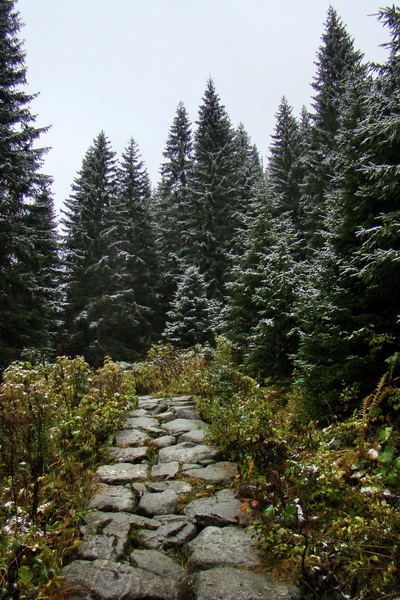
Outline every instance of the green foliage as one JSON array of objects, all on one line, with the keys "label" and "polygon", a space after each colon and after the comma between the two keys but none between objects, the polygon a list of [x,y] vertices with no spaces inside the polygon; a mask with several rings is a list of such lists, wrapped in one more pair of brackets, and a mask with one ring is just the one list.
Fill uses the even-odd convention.
[{"label": "green foliage", "polygon": [[133,371],[136,389],[138,394],[157,393],[191,393],[201,385],[202,372],[209,359],[210,349],[197,346],[189,350],[178,350],[171,344],[158,343],[152,346],[148,352],[146,362],[138,363],[133,366]]},{"label": "green foliage", "polygon": [[102,459],[102,446],[118,426],[118,422],[135,401],[134,381],[131,372],[122,372],[118,366],[107,357],[103,366],[94,372],[81,356],[74,359],[59,357],[55,364],[33,365],[29,363],[14,363],[4,372],[4,382],[0,389],[0,445],[1,517],[4,524],[0,539],[0,588],[4,597],[8,597],[15,585],[22,599],[37,599],[38,590],[43,588],[59,569],[63,557],[72,546],[79,535],[77,526],[90,492],[90,470]]},{"label": "green foliage", "polygon": [[242,500],[242,511],[252,515],[265,563],[277,577],[290,578],[301,586],[304,598],[329,600],[333,598],[365,600],[377,597],[393,598],[400,585],[399,569],[400,559],[400,517],[398,511],[400,492],[400,437],[398,431],[398,412],[393,410],[393,402],[398,402],[398,382],[389,372],[349,419],[334,423],[323,429],[310,419],[298,390],[280,389],[269,384],[264,387],[242,373],[234,363],[235,348],[224,339],[220,339],[212,358],[199,380],[197,405],[205,419],[210,420],[210,439],[220,447],[227,457],[239,461],[241,477],[237,480],[238,495]]}]

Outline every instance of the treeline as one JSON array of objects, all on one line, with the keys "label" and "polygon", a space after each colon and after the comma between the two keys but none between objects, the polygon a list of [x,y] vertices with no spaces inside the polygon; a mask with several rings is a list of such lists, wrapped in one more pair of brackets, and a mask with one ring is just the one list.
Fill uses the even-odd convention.
[{"label": "treeline", "polygon": [[61,239],[57,232],[50,189],[52,180],[39,172],[46,149],[36,149],[35,141],[45,131],[36,127],[28,106],[33,97],[22,92],[25,81],[24,53],[18,38],[20,23],[12,0],[0,0],[0,88],[2,96],[0,147],[0,273],[1,299],[0,361],[2,369],[28,350],[48,354],[82,355],[97,367],[108,354],[118,361],[135,361],[156,341],[162,338],[182,348],[211,343],[221,332],[237,345],[237,358],[250,374],[259,378],[290,376],[295,371],[310,409],[318,418],[345,412],[361,395],[375,387],[376,378],[399,362],[400,232],[400,9],[394,5],[380,11],[378,18],[388,30],[388,59],[383,65],[367,65],[334,9],[330,7],[317,57],[312,109],[296,117],[286,97],[280,102],[266,169],[242,124],[234,128],[212,82],[208,81],[194,129],[183,103],[179,104],[166,143],[160,181],[153,191],[135,139],[131,139],[119,159],[102,131],[88,150],[65,203]]}]

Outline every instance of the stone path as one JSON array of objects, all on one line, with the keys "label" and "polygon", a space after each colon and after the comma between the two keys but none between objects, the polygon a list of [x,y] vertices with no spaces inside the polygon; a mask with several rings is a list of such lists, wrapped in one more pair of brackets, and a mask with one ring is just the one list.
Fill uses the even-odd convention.
[{"label": "stone path", "polygon": [[[246,530],[247,516],[240,512],[241,503],[229,486],[238,465],[223,460],[216,449],[203,442],[207,427],[196,412],[191,396],[161,399],[146,396],[139,398],[138,409],[128,412],[123,426],[110,443],[111,464],[99,467],[95,475],[98,491],[90,502],[83,531],[84,539],[77,551],[77,558],[63,569],[65,598],[69,600],[299,600],[299,590],[293,586],[275,583],[269,573],[263,572],[252,534]],[[211,496],[198,497],[198,491],[213,483]]]}]

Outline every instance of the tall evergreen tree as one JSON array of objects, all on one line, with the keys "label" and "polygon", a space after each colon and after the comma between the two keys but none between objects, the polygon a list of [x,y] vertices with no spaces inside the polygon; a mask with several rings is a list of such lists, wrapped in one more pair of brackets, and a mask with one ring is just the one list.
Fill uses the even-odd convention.
[{"label": "tall evergreen tree", "polygon": [[122,159],[117,171],[118,183],[116,193],[111,198],[107,209],[102,238],[105,243],[104,253],[98,267],[98,275],[101,279],[101,293],[91,301],[87,309],[88,320],[96,327],[96,334],[86,352],[87,357],[96,362],[100,362],[104,355],[110,355],[116,360],[130,361],[136,359],[148,346],[156,331],[157,321],[155,317],[159,273],[154,234],[149,205],[151,193],[149,178],[138,149],[137,144],[132,138],[122,155]]},{"label": "tall evergreen tree", "polygon": [[283,97],[276,116],[276,124],[270,148],[270,155],[267,168],[267,189],[270,197],[273,214],[277,216],[288,212],[295,228],[299,229],[299,213],[301,174],[301,146],[299,125],[285,97]]},{"label": "tall evergreen tree", "polygon": [[235,233],[240,225],[240,195],[238,191],[238,159],[234,131],[225,109],[221,104],[211,78],[207,84],[202,104],[199,111],[198,128],[195,135],[193,172],[190,183],[190,237],[188,241],[187,263],[198,265],[207,283],[210,297],[220,299],[224,296],[228,271],[231,263],[230,256],[235,240]]},{"label": "tall evergreen tree", "polygon": [[0,123],[0,326],[0,367],[5,367],[10,360],[17,358],[24,347],[37,347],[47,342],[45,333],[41,329],[43,323],[35,318],[40,312],[44,314],[46,307],[34,304],[44,299],[43,294],[36,295],[40,285],[34,251],[38,243],[35,218],[30,214],[43,189],[50,184],[49,178],[39,172],[46,149],[34,147],[35,142],[46,129],[34,127],[35,118],[31,113],[29,106],[34,96],[24,92],[23,87],[26,83],[25,53],[18,37],[21,25],[18,13],[14,10],[15,0],[3,0],[0,4],[0,92],[1,100]]},{"label": "tall evergreen tree", "polygon": [[67,201],[64,221],[65,233],[65,272],[66,276],[65,289],[65,316],[64,323],[68,338],[66,351],[73,354],[85,354],[97,338],[97,324],[89,319],[88,311],[92,302],[104,293],[103,280],[99,276],[102,258],[107,254],[107,244],[105,235],[109,206],[116,193],[116,166],[115,155],[105,134],[101,132],[86,153],[81,168],[72,186],[72,193]]},{"label": "tall evergreen tree", "polygon": [[174,299],[171,306],[171,310],[167,313],[168,319],[163,335],[166,340],[183,348],[189,348],[199,344],[205,344],[213,341],[213,331],[216,321],[216,305],[207,298],[207,287],[204,277],[197,267],[190,266],[185,269],[180,279]]},{"label": "tall evergreen tree", "polygon": [[314,259],[312,283],[303,290],[300,305],[301,341],[297,363],[307,375],[305,383],[313,398],[318,401],[320,414],[329,406],[332,414],[349,407],[339,403],[340,391],[346,388],[345,399],[359,402],[359,396],[373,387],[385,368],[384,360],[393,354],[400,336],[398,301],[400,290],[397,276],[399,263],[400,241],[399,231],[400,213],[398,175],[400,151],[398,131],[400,122],[398,82],[396,72],[399,62],[399,9],[388,9],[380,12],[380,17],[391,29],[393,43],[388,63],[381,68],[375,81],[362,78],[352,80],[345,95],[348,105],[340,120],[340,128],[336,137],[337,151],[332,160],[336,174],[332,181],[332,205],[325,222],[326,240],[324,251]]},{"label": "tall evergreen tree", "polygon": [[165,302],[168,306],[176,290],[177,281],[182,271],[182,260],[187,253],[188,237],[188,204],[189,200],[188,185],[192,164],[192,142],[191,127],[187,113],[183,103],[179,103],[173,123],[170,130],[164,153],[165,161],[161,166],[161,181],[155,195],[156,209],[156,219],[158,230],[160,257],[163,262],[165,288],[164,293]]},{"label": "tall evergreen tree", "polygon": [[336,12],[331,5],[328,12],[322,43],[317,55],[317,73],[312,85],[316,93],[313,106],[314,110],[312,116],[314,125],[312,138],[307,158],[308,168],[302,187],[301,210],[303,217],[302,227],[311,246],[317,248],[324,244],[323,236],[321,231],[327,210],[327,198],[331,189],[331,180],[333,173],[331,157],[336,148],[336,135],[339,128],[341,111],[345,108],[344,98],[349,81],[358,73],[363,70],[361,63],[363,57],[361,53],[355,50],[353,41],[347,32]]}]

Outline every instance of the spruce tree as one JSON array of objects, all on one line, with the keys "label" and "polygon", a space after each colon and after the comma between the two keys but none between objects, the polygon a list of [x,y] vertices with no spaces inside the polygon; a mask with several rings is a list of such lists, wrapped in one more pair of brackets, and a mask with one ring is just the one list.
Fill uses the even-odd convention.
[{"label": "spruce tree", "polygon": [[336,175],[332,180],[332,203],[325,220],[326,242],[323,250],[314,258],[311,276],[300,297],[299,314],[301,341],[296,363],[306,376],[304,382],[315,411],[321,417],[327,410],[336,415],[357,406],[361,397],[369,392],[387,367],[384,362],[394,353],[400,335],[398,301],[400,290],[397,277],[400,247],[399,227],[400,215],[397,176],[400,152],[398,131],[400,122],[398,82],[399,46],[398,9],[388,9],[380,12],[380,17],[391,29],[393,43],[388,63],[379,69],[375,81],[363,75],[350,81],[344,97],[348,104],[339,121],[340,127],[336,136],[337,152],[331,157]]},{"label": "spruce tree", "polygon": [[212,342],[217,318],[217,306],[207,298],[207,288],[205,279],[197,267],[190,266],[185,269],[180,279],[170,310],[167,314],[167,323],[163,335],[166,340],[181,348],[189,348],[199,344],[203,345]]},{"label": "spruce tree", "polygon": [[164,276],[164,303],[168,305],[176,291],[177,281],[182,272],[182,261],[187,252],[188,242],[188,208],[189,198],[188,185],[192,164],[192,142],[191,127],[186,109],[181,101],[178,106],[174,120],[170,130],[164,153],[165,162],[161,165],[161,181],[155,195],[155,216],[158,232],[158,245],[163,266]]},{"label": "spruce tree", "polygon": [[276,116],[276,124],[270,148],[270,155],[267,168],[267,186],[268,194],[271,199],[271,205],[273,213],[277,217],[285,212],[289,214],[295,228],[299,230],[299,213],[301,174],[301,145],[299,124],[293,114],[292,110],[285,97],[283,97]]},{"label": "spruce tree", "polygon": [[301,226],[311,247],[315,249],[324,245],[322,230],[324,226],[324,220],[329,207],[328,197],[331,190],[331,178],[333,174],[333,170],[331,158],[336,149],[336,136],[340,123],[340,116],[345,106],[345,94],[350,80],[363,69],[361,64],[362,54],[354,49],[354,43],[333,7],[329,7],[328,13],[321,45],[317,55],[317,72],[312,85],[316,93],[313,105],[313,125],[311,142],[307,158],[308,167],[302,187],[301,212],[303,219]]},{"label": "spruce tree", "polygon": [[118,185],[106,211],[102,238],[105,242],[105,249],[97,270],[98,275],[101,279],[101,293],[91,301],[87,311],[89,321],[96,324],[96,336],[91,342],[85,354],[93,361],[99,362],[104,355],[110,355],[116,360],[131,361],[138,358],[149,345],[156,331],[157,290],[159,286],[159,272],[154,233],[149,204],[151,195],[149,178],[141,157],[135,140],[131,139],[122,155],[122,159],[117,170]]},{"label": "spruce tree", "polygon": [[225,286],[231,261],[230,256],[237,230],[240,225],[240,193],[238,193],[238,172],[239,168],[234,131],[224,106],[220,102],[213,82],[210,78],[207,85],[202,104],[199,111],[198,128],[195,135],[194,152],[194,162],[190,185],[190,203],[189,207],[190,231],[187,251],[187,262],[198,266],[206,281],[210,298],[222,299],[225,293]]},{"label": "spruce tree", "polygon": [[87,355],[89,348],[98,340],[97,322],[90,319],[88,311],[93,301],[101,297],[104,291],[104,283],[99,274],[103,258],[107,253],[107,243],[105,235],[109,206],[116,193],[116,166],[115,155],[105,134],[101,132],[86,153],[81,168],[72,186],[72,193],[66,201],[66,208],[64,220],[65,235],[64,244],[65,274],[65,312],[64,323],[67,340],[65,351],[70,353]]},{"label": "spruce tree", "polygon": [[[18,13],[14,10],[15,0],[3,0],[0,4],[0,85],[1,103],[0,126],[0,315],[0,367],[6,366],[9,361],[18,358],[23,347],[39,348],[43,344],[48,345],[47,333],[42,329],[43,321],[37,321],[37,314],[46,314],[46,302],[42,293],[37,293],[41,286],[40,280],[42,269],[37,270],[35,250],[42,232],[37,232],[33,212],[43,189],[49,185],[50,179],[39,172],[46,149],[35,147],[35,142],[46,129],[34,127],[35,118],[31,113],[29,106],[34,96],[24,92],[23,87],[26,83],[25,53],[18,37],[21,25]],[[39,304],[43,299],[44,305]]]}]

